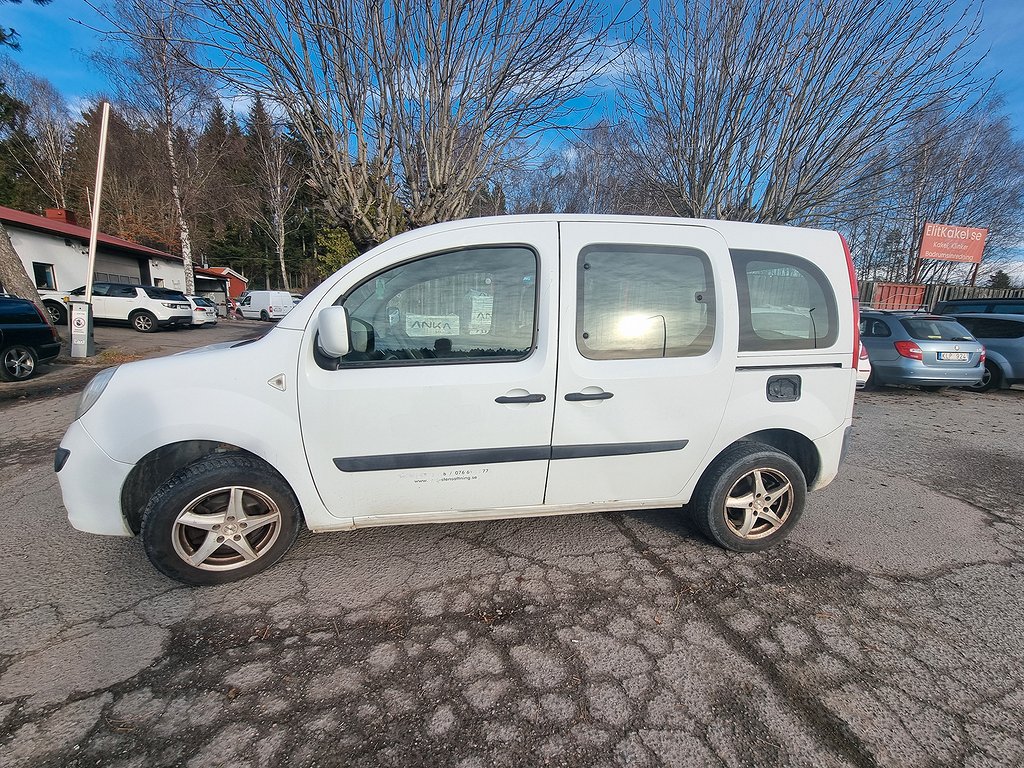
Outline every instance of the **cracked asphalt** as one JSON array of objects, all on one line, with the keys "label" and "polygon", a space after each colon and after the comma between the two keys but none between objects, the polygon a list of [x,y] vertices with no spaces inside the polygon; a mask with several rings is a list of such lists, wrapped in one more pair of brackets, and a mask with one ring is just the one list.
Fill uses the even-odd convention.
[{"label": "cracked asphalt", "polygon": [[1008,766],[1024,764],[1024,525],[1013,489],[1024,474],[1024,393],[888,390],[857,395],[854,447],[837,481],[810,497],[801,525],[787,544],[757,556],[729,554],[704,542],[679,511],[586,515],[542,519],[373,529],[344,534],[304,534],[283,562],[264,574],[237,584],[195,590],[168,581],[151,568],[138,541],[78,534],[66,522],[50,457],[77,405],[73,394],[0,403],[0,496],[6,503],[0,522],[0,763],[4,766],[588,766]]}]

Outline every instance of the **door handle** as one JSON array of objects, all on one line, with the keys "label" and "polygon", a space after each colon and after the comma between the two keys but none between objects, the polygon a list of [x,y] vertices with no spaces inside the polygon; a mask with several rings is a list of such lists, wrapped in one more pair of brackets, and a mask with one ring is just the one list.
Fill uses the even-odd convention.
[{"label": "door handle", "polygon": [[500,404],[523,403],[537,403],[544,402],[547,397],[543,394],[529,394],[521,396],[500,396],[495,398],[495,402]]},{"label": "door handle", "polygon": [[599,400],[606,400],[613,397],[613,393],[609,392],[588,393],[576,392],[566,394],[564,399],[567,401],[573,402]]}]

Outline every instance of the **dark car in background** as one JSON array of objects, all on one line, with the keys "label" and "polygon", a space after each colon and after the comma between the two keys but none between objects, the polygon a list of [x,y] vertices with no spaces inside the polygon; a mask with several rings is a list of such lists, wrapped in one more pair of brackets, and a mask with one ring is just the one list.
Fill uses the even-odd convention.
[{"label": "dark car in background", "polygon": [[965,313],[987,313],[1024,314],[1024,298],[965,298],[938,302],[935,306],[934,313],[946,315]]},{"label": "dark car in background", "polygon": [[866,310],[861,313],[860,329],[861,339],[868,352],[872,368],[869,385],[914,385],[926,390],[936,390],[950,386],[975,386],[982,380],[985,369],[985,347],[972,336],[970,332],[951,317],[902,312]]},{"label": "dark car in background", "polygon": [[986,347],[985,372],[980,382],[971,388],[977,391],[985,391],[1007,385],[1024,384],[1024,314],[993,313],[991,314],[970,314],[956,315],[955,319]]},{"label": "dark car in background", "polygon": [[25,299],[0,296],[0,379],[7,381],[21,381],[29,378],[35,373],[38,364],[56,357],[60,351],[60,342],[55,329],[48,322],[36,305]]}]

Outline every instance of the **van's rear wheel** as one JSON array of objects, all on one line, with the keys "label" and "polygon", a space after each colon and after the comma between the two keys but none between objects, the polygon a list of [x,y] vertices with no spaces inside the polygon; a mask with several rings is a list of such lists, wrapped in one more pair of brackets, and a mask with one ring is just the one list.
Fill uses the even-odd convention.
[{"label": "van's rear wheel", "polygon": [[726,451],[713,462],[699,483],[691,505],[698,526],[709,539],[726,549],[744,552],[763,550],[783,540],[802,515],[806,497],[806,480],[800,467],[791,457],[766,444],[750,442],[737,444]]},{"label": "van's rear wheel", "polygon": [[260,315],[260,319],[265,322],[267,322],[271,320],[269,313],[265,310],[261,310]]},{"label": "van's rear wheel", "polygon": [[147,555],[156,568],[171,578],[192,585],[218,584],[237,580],[260,572],[276,563],[292,545],[299,531],[300,513],[298,502],[287,483],[266,464],[250,456],[215,454],[199,460],[176,473],[155,492],[143,513],[141,532]]}]

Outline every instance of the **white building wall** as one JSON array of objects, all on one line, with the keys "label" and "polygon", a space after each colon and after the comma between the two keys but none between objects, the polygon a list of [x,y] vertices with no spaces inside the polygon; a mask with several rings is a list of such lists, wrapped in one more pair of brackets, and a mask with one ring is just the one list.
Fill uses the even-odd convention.
[{"label": "white building wall", "polygon": [[150,258],[150,268],[153,284],[160,284],[158,280],[163,280],[162,287],[180,291],[185,291],[184,267],[182,262],[174,260]]},{"label": "white building wall", "polygon": [[[30,279],[34,279],[33,263],[52,264],[56,290],[69,291],[85,285],[88,263],[88,245],[79,240],[20,228],[10,224],[5,227]],[[142,268],[148,258],[142,256],[131,256],[105,249],[101,243],[97,250],[95,273],[101,276],[109,275],[112,282],[125,277],[141,280]],[[150,256],[148,260],[152,281],[163,280],[164,287],[184,291],[184,269],[181,261]]]},{"label": "white building wall", "polygon": [[78,241],[71,239],[66,240],[52,235],[18,228],[12,225],[6,225],[12,244],[21,260],[30,279],[34,280],[33,262],[52,265],[57,290],[68,291],[85,284],[87,267],[87,249]]}]

